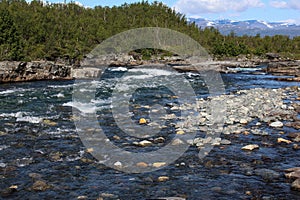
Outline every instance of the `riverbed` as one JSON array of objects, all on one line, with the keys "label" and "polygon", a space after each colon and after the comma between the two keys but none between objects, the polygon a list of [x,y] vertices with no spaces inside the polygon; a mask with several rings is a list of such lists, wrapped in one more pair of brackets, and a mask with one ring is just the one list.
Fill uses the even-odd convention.
[{"label": "riverbed", "polygon": [[[242,70],[237,73],[221,74],[225,93],[211,97],[203,77],[196,73],[182,73],[161,69],[144,69],[108,68],[100,80],[44,81],[0,84],[0,186],[2,198],[21,199],[156,199],[167,197],[176,197],[184,199],[300,199],[300,192],[291,189],[291,181],[284,176],[284,169],[300,166],[298,140],[289,135],[299,132],[299,110],[300,95],[299,82],[290,82],[276,81],[278,77],[264,73],[262,66],[256,70]],[[127,163],[115,162],[115,170],[94,157],[91,149],[83,145],[75,125],[79,118],[73,112],[78,112],[83,115],[95,112],[100,126],[111,143],[130,152],[150,152],[164,147],[169,143],[175,146],[183,142],[189,143],[188,149],[175,161],[157,169],[142,173],[126,173],[122,169]],[[130,100],[130,119],[140,126],[141,119],[145,119],[143,126],[152,126],[149,111],[154,106],[160,105],[166,112],[162,114],[165,122],[159,125],[160,130],[157,135],[141,139],[127,136],[117,125],[112,112],[112,100],[115,89],[126,96],[132,85],[135,89]],[[204,106],[215,97],[226,106],[219,136],[210,138],[206,135],[211,116],[197,110],[198,115],[191,117],[197,119],[195,137],[173,143],[176,136],[188,134],[189,130],[178,126],[183,117],[180,112],[190,107]],[[155,81],[144,83],[137,80],[162,77],[171,85],[176,85],[183,76],[193,89],[197,106],[190,102],[185,105],[179,103],[178,97],[182,91],[171,91],[166,87],[155,87]],[[93,101],[84,103],[73,100],[75,91],[96,93]],[[120,88],[117,84],[126,73],[133,81],[128,87]],[[200,159],[199,153],[207,143],[214,147]],[[156,165],[145,160],[134,167],[145,168]],[[257,145],[252,150],[242,149],[248,145]]]}]

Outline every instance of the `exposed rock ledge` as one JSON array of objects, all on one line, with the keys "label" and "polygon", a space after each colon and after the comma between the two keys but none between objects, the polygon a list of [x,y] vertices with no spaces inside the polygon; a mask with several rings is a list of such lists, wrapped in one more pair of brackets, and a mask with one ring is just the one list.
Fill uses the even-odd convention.
[{"label": "exposed rock ledge", "polygon": [[71,69],[73,67],[63,64],[59,64],[52,62],[45,61],[27,62],[17,62],[3,61],[5,62],[0,62],[0,83],[10,82],[31,81],[42,80],[65,79],[70,79]]}]

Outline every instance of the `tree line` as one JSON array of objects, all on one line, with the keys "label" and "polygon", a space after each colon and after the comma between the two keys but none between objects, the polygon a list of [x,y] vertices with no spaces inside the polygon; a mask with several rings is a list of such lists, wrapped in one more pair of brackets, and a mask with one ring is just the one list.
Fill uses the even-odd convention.
[{"label": "tree line", "polygon": [[[121,6],[107,7],[97,6],[93,8],[85,8],[73,2],[66,4],[62,3],[52,4],[39,1],[26,2],[25,0],[0,0],[0,60],[38,60],[42,59],[49,60],[55,60],[59,58],[69,60],[79,60],[104,40],[120,32],[135,28],[146,27],[160,27],[167,28],[187,34],[198,42],[212,54],[217,57],[229,57],[241,55],[251,56],[256,55],[261,56],[268,52],[280,53],[293,58],[300,57],[300,37],[291,38],[281,35],[261,37],[258,35],[254,37],[245,35],[241,37],[236,36],[233,32],[228,35],[222,35],[216,28],[209,28],[201,29],[193,22],[189,22],[185,16],[159,2],[150,3],[146,1],[130,4],[124,4]],[[139,51],[145,54],[149,57],[150,50]]]}]

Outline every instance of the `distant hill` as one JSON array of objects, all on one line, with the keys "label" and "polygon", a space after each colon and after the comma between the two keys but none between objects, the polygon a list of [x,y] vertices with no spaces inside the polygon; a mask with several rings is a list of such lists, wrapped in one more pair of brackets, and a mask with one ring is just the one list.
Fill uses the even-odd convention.
[{"label": "distant hill", "polygon": [[273,22],[268,22],[257,20],[238,21],[228,20],[208,20],[201,18],[189,18],[189,21],[195,22],[198,26],[203,28],[208,27],[214,27],[218,29],[221,33],[227,35],[231,32],[233,31],[239,36],[245,35],[254,36],[258,34],[262,36],[266,36],[267,35],[271,36],[278,35],[287,35],[291,37],[300,36],[300,25],[291,24],[287,23]]}]

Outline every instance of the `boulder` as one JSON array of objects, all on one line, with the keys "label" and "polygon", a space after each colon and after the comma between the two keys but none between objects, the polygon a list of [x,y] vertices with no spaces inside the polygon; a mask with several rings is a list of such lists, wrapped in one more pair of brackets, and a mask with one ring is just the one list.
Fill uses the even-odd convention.
[{"label": "boulder", "polygon": [[86,68],[72,69],[71,72],[71,77],[77,79],[89,79],[96,78],[100,77],[102,70],[100,68],[84,67]]}]

